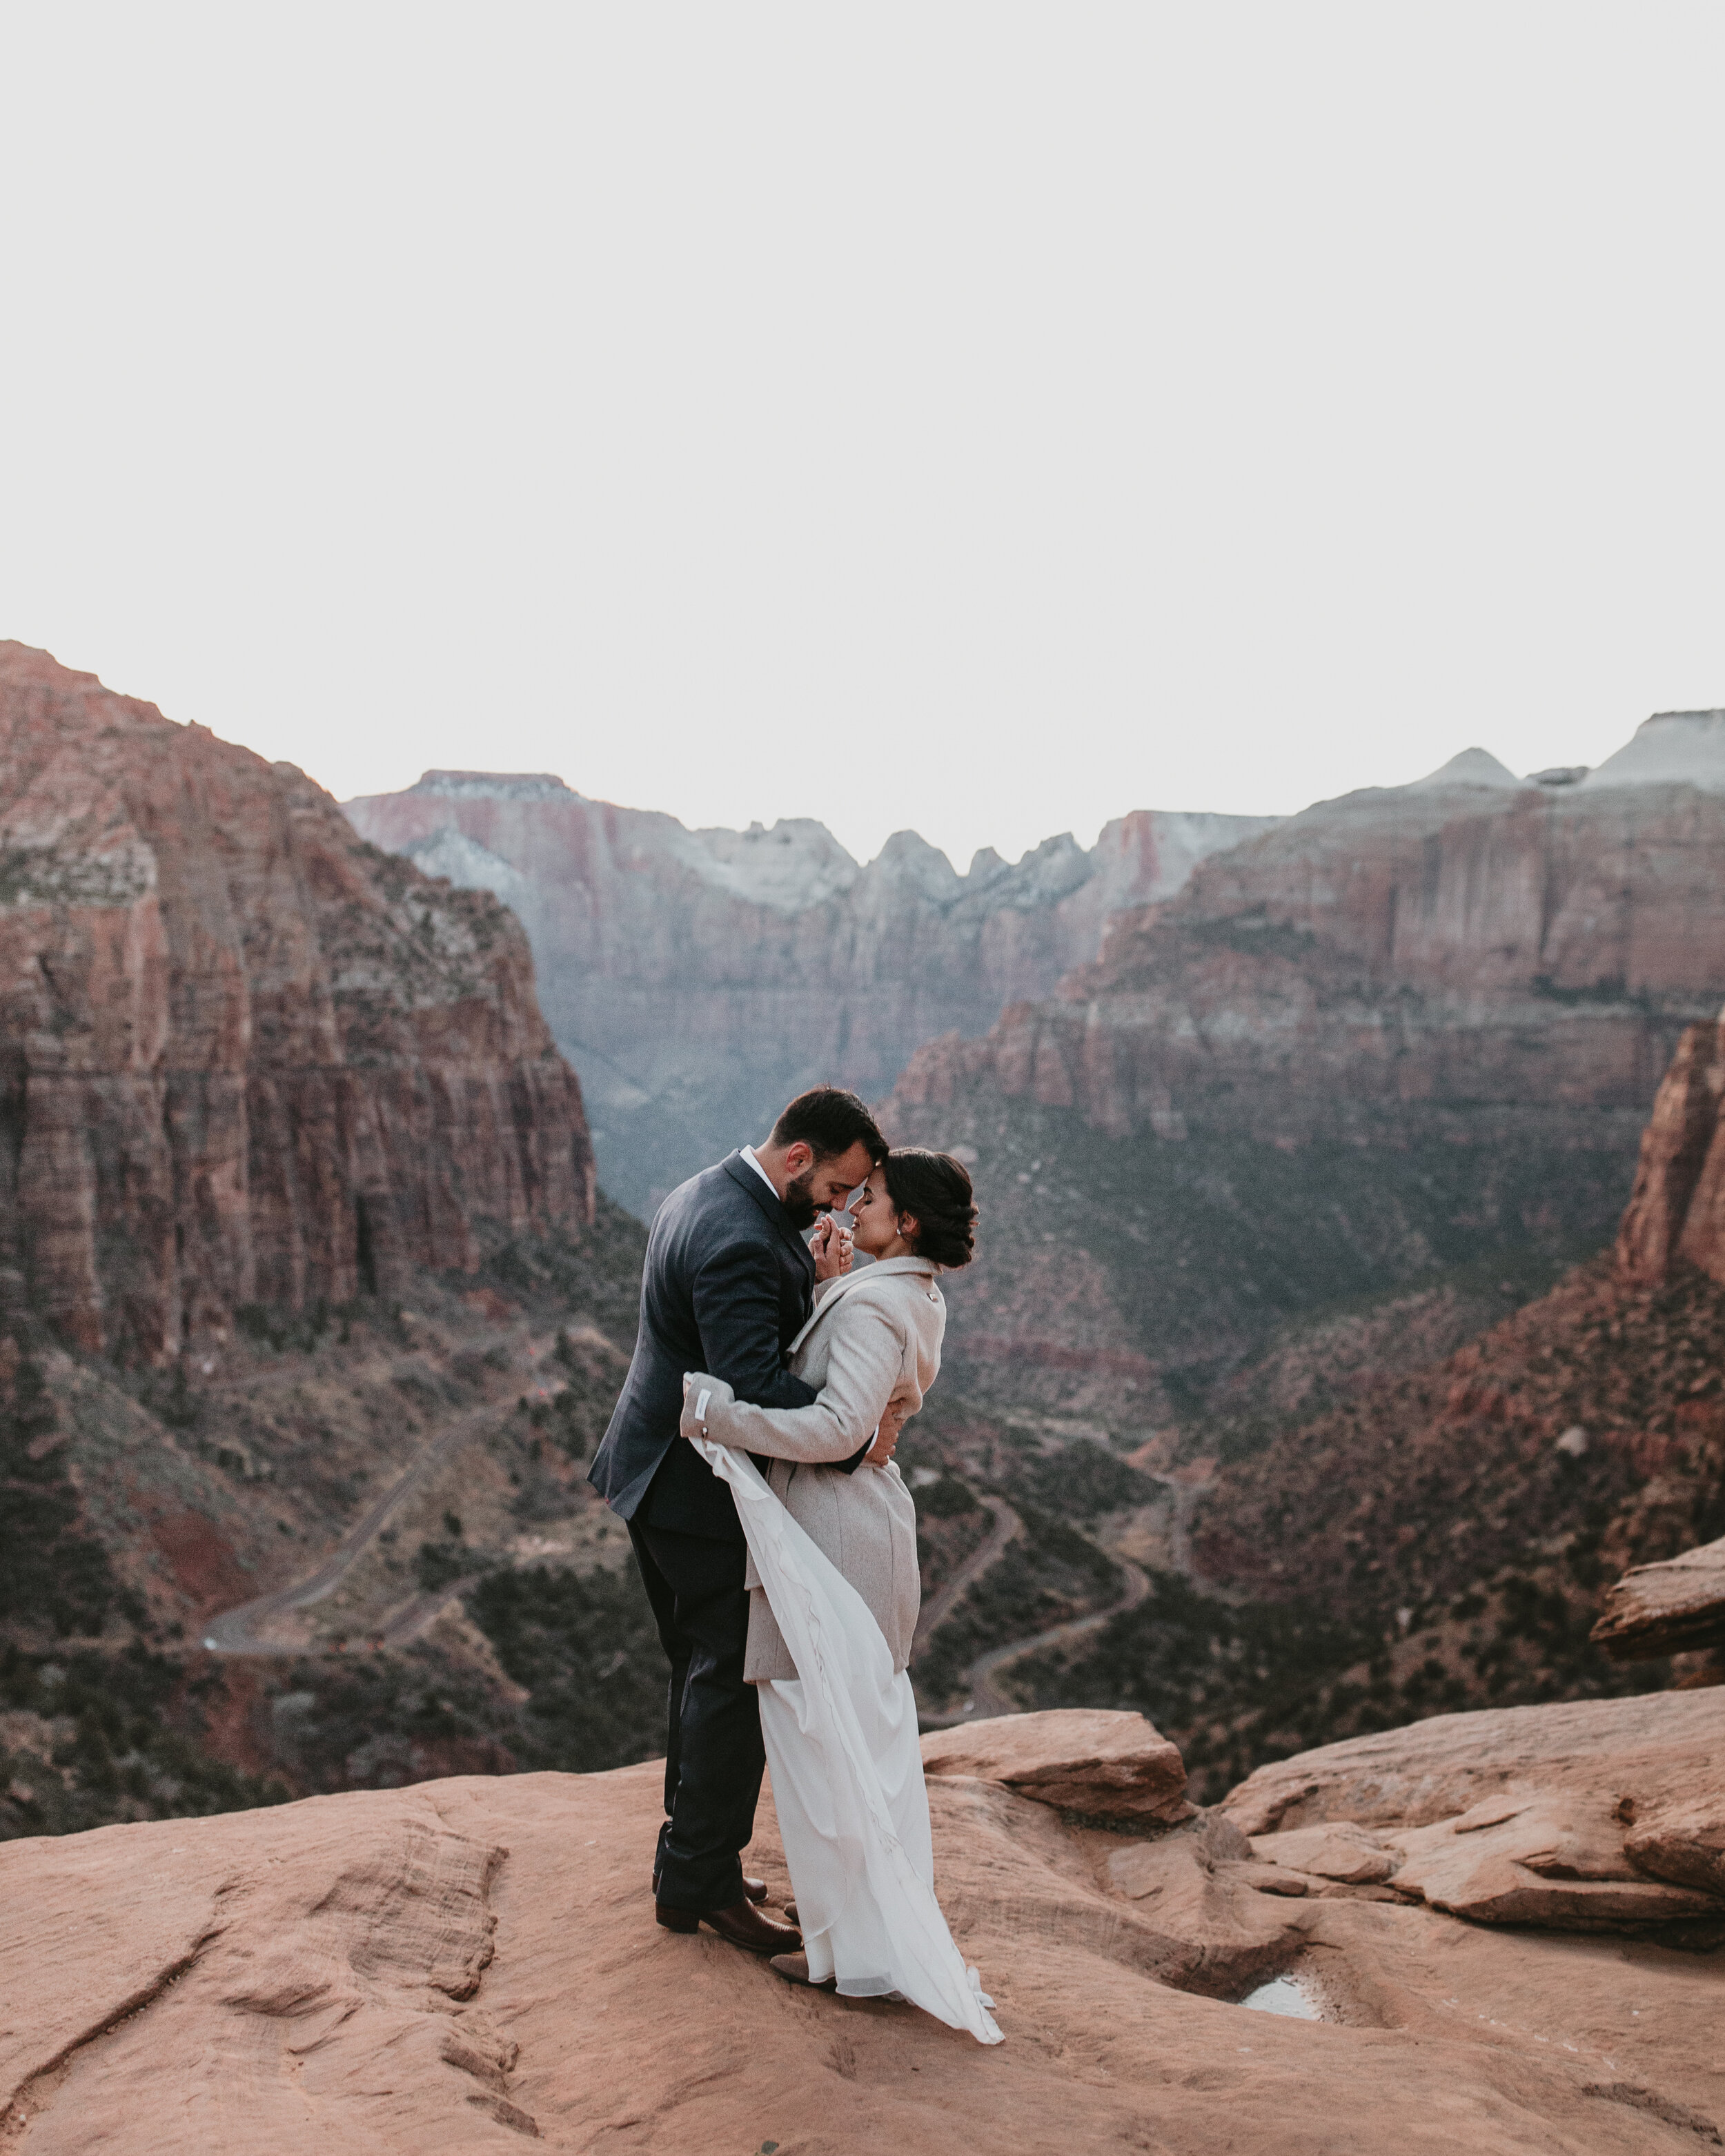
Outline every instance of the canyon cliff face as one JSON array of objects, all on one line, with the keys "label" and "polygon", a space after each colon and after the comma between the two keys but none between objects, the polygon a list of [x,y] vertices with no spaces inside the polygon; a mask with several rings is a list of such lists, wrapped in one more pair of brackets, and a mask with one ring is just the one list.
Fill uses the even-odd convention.
[{"label": "canyon cliff face", "polygon": [[593,1217],[595,1177],[578,1087],[536,1008],[528,947],[516,922],[486,894],[453,891],[358,839],[333,801],[292,766],[266,762],[16,643],[0,643],[0,1235],[21,1296],[77,1348],[160,1362],[251,1302],[299,1307],[390,1289],[415,1267],[471,1269],[485,1237],[579,1227]]},{"label": "canyon cliff face", "polygon": [[1644,1286],[1663,1283],[1683,1262],[1697,1267],[1716,1281],[1725,1282],[1725,1022],[1717,1021],[1686,1030],[1660,1090],[1642,1141],[1635,1183],[1616,1244],[1619,1268],[1627,1280]]},{"label": "canyon cliff face", "polygon": [[1464,758],[1415,787],[1367,790],[1319,805],[1197,869],[1178,897],[1112,921],[1099,961],[1068,976],[1053,999],[1009,1010],[985,1041],[934,1043],[913,1061],[898,1090],[906,1104],[939,1101],[975,1082],[1077,1111],[1111,1135],[1147,1131],[1173,1141],[1197,1128],[1299,1144],[1322,1137],[1394,1142],[1420,1130],[1461,1138],[1564,1118],[1583,1143],[1632,1144],[1682,1027],[1714,1008],[1725,979],[1725,798],[1689,783],[1522,785]]},{"label": "canyon cliff face", "polygon": [[[1112,921],[1099,960],[1070,974],[1053,997],[1011,1006],[985,1038],[931,1042],[907,1065],[886,1113],[899,1141],[963,1144],[975,1157],[990,1245],[973,1281],[954,1296],[950,1348],[1069,1401],[1095,1404],[1109,1390],[1048,1375],[1073,1348],[1103,1348],[1115,1357],[1114,1410],[1127,1420],[1176,1411],[1299,1314],[1515,1250],[1574,1255],[1609,1238],[1626,1195],[1642,1124],[1676,1042],[1725,991],[1725,796],[1717,791],[1718,714],[1651,720],[1620,757],[1579,783],[1522,783],[1476,750],[1417,784],[1326,802],[1199,865],[1178,896]],[[1695,1129],[1714,1113],[1699,1047],[1672,1158],[1700,1170]],[[1713,1207],[1705,1181],[1689,1209]]]},{"label": "canyon cliff face", "polygon": [[689,830],[669,816],[588,800],[552,777],[431,771],[406,792],[350,801],[346,813],[363,836],[460,886],[490,889],[517,911],[531,937],[544,1009],[557,1040],[582,1074],[605,1188],[644,1214],[681,1178],[763,1129],[786,1098],[809,1084],[834,1080],[873,1097],[888,1090],[918,1045],[950,1029],[980,1033],[1014,999],[1047,995],[1070,969],[1096,957],[1109,916],[1180,890],[1199,860],[1271,825],[1276,819],[1139,812],[1109,825],[1088,854],[1067,837],[1049,840],[1015,865],[980,852],[964,876],[911,831],[896,834],[877,860],[862,867],[818,824],[803,819],[747,831]]}]

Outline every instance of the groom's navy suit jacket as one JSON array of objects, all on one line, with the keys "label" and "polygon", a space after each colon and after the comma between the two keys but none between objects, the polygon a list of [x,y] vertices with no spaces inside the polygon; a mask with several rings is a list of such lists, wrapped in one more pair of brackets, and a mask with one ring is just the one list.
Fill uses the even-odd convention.
[{"label": "groom's navy suit jacket", "polygon": [[[729,1382],[739,1399],[767,1408],[800,1408],[814,1401],[816,1392],[785,1368],[785,1353],[812,1312],[814,1262],[773,1191],[738,1152],[683,1183],[664,1202],[652,1224],[644,1271],[638,1342],[625,1385],[589,1471],[589,1480],[619,1516],[664,1529],[729,1541],[743,1539],[732,1495],[692,1446],[679,1440],[685,1372],[704,1371]],[[866,1449],[836,1466],[847,1469],[859,1464]]]}]

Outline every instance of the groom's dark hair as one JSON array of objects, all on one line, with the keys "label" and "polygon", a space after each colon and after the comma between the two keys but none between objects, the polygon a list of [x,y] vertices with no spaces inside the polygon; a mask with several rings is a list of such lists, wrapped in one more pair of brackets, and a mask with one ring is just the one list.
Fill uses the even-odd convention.
[{"label": "groom's dark hair", "polygon": [[807,1091],[791,1101],[778,1117],[770,1135],[770,1143],[781,1148],[799,1142],[809,1145],[818,1161],[840,1157],[855,1145],[861,1144],[877,1164],[890,1150],[866,1105],[854,1091],[824,1085]]}]

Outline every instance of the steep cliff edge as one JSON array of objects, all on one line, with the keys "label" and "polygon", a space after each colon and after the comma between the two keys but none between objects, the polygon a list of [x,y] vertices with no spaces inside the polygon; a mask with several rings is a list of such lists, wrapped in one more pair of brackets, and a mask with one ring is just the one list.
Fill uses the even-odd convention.
[{"label": "steep cliff edge", "polygon": [[912,831],[897,833],[874,862],[860,865],[819,824],[803,819],[746,831],[689,830],[670,816],[587,799],[552,776],[429,771],[413,788],[345,804],[362,834],[459,885],[492,890],[520,914],[533,946],[542,999],[554,1034],[583,1075],[605,1188],[644,1214],[681,1178],[752,1134],[800,1086],[830,1078],[874,1096],[889,1088],[915,1049],[948,1029],[983,1031],[1011,1000],[1047,994],[1070,968],[1095,957],[1109,916],[1178,891],[1199,860],[1271,825],[1273,819],[1141,812],[1111,823],[1090,853],[1067,838],[1050,839],[1014,865],[980,852],[963,876]]},{"label": "steep cliff edge", "polygon": [[254,1301],[300,1308],[398,1285],[413,1267],[471,1269],[485,1238],[578,1228],[593,1216],[594,1168],[578,1085],[539,1014],[527,947],[516,922],[487,895],[442,886],[358,839],[333,801],[291,765],[274,765],[15,643],[0,644],[0,1240],[28,1300],[75,1346],[160,1362]]}]

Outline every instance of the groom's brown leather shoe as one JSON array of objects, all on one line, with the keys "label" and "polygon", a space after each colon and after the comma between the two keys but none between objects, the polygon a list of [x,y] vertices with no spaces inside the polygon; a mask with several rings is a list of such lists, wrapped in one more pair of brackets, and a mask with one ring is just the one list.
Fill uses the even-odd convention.
[{"label": "groom's brown leather shoe", "polygon": [[801,1933],[793,1927],[783,1924],[759,1909],[747,1898],[722,1910],[697,1912],[675,1908],[662,1903],[655,1904],[656,1920],[661,1926],[680,1933],[692,1933],[703,1923],[727,1941],[749,1951],[770,1956],[794,1951],[801,1946]]},{"label": "groom's brown leather shoe", "polygon": [[[745,1894],[750,1901],[757,1903],[764,1902],[768,1894],[768,1881],[743,1875],[742,1884]],[[659,1875],[655,1873],[652,1882],[654,1895],[656,1902],[660,1881]]]}]

